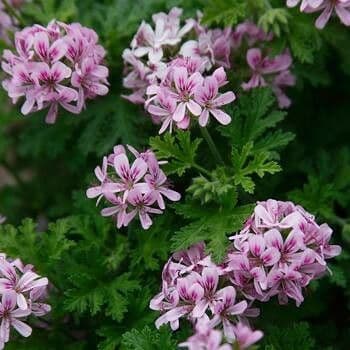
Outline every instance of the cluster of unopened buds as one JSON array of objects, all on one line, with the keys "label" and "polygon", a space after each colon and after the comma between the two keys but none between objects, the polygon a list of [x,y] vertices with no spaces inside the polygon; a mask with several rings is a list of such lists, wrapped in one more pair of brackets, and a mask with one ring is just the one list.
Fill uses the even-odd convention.
[{"label": "cluster of unopened buds", "polygon": [[286,304],[290,298],[299,306],[303,301],[303,290],[311,281],[324,275],[328,269],[326,260],[341,254],[340,246],[329,244],[333,232],[327,224],[318,225],[314,217],[301,207],[289,202],[283,202],[270,199],[265,202],[258,202],[251,217],[247,221],[243,229],[231,237],[233,243],[223,263],[217,265],[212,262],[210,255],[206,255],[204,243],[196,244],[187,250],[174,254],[164,267],[162,275],[162,291],[149,302],[151,309],[160,311],[162,315],[156,321],[157,328],[168,322],[174,331],[179,327],[179,319],[185,317],[194,324],[197,333],[182,344],[192,349],[199,349],[202,342],[211,338],[216,345],[211,347],[201,347],[205,349],[232,349],[228,343],[219,347],[222,338],[221,329],[226,340],[230,344],[236,341],[239,349],[245,349],[262,337],[261,331],[251,331],[247,318],[259,316],[259,310],[251,306],[254,301],[266,302],[272,297],[277,295],[280,304]]},{"label": "cluster of unopened buds", "polygon": [[23,321],[30,316],[42,317],[51,311],[51,307],[45,301],[47,294],[48,279],[42,277],[35,273],[33,265],[24,265],[19,259],[13,260],[9,259],[5,254],[0,254],[0,293],[1,297],[0,308],[0,318],[1,322],[0,331],[0,349],[4,348],[6,344],[10,339],[11,328],[14,328],[18,333],[24,337],[29,337],[32,332],[32,328]]},{"label": "cluster of unopened buds", "polygon": [[287,0],[287,6],[292,7],[296,7],[300,2],[300,11],[307,13],[312,13],[321,12],[321,15],[317,19],[315,24],[317,28],[322,29],[324,28],[334,13],[338,16],[341,22],[346,26],[350,26],[350,0]]},{"label": "cluster of unopened buds", "polygon": [[251,72],[251,79],[247,82],[241,82],[242,88],[247,90],[263,86],[270,86],[276,94],[280,107],[285,108],[290,106],[291,102],[284,92],[286,87],[295,85],[295,79],[290,70],[292,59],[288,51],[271,58],[266,50],[266,42],[272,40],[272,35],[266,33],[251,22],[244,22],[235,28],[219,29],[208,29],[200,24],[200,19],[188,19],[182,27],[180,19],[182,11],[174,7],[168,14],[160,13],[153,15],[154,30],[150,24],[143,22],[139,28],[129,48],[124,51],[123,56],[125,67],[124,87],[132,90],[132,94],[124,97],[136,104],[143,104],[155,123],[161,124],[160,133],[175,126],[181,129],[187,129],[190,125],[191,120],[198,120],[201,127],[206,126],[210,115],[223,125],[230,123],[231,118],[222,108],[231,103],[236,99],[234,91],[218,92],[228,83],[225,72],[230,69],[233,63],[236,71],[239,56],[245,56]]},{"label": "cluster of unopened buds", "polygon": [[[116,217],[117,227],[128,226],[133,219],[138,216],[143,229],[148,229],[152,224],[152,220],[150,214],[161,214],[165,207],[164,197],[172,201],[176,201],[180,200],[180,194],[171,189],[166,176],[162,170],[158,161],[154,153],[150,150],[140,153],[130,146],[125,147],[120,145],[114,147],[114,153],[104,157],[102,167],[98,166],[95,170],[95,174],[99,182],[98,186],[91,187],[87,191],[87,198],[97,198],[97,205],[103,197],[111,206],[103,209],[100,213],[104,216],[111,216]],[[134,159],[130,165],[128,154],[132,155]]]},{"label": "cluster of unopened buds", "polygon": [[85,106],[86,100],[93,99],[98,95],[104,95],[108,93],[108,85],[107,78],[109,73],[107,68],[103,63],[105,52],[102,46],[98,45],[98,36],[94,30],[82,26],[78,23],[69,24],[53,21],[46,27],[35,25],[24,29],[15,34],[15,52],[8,50],[3,51],[2,69],[9,77],[3,81],[3,86],[14,103],[24,97],[24,102],[21,109],[22,114],[26,115],[40,110],[49,109],[46,118],[47,123],[55,123],[58,113],[59,106],[74,114],[79,114]]}]

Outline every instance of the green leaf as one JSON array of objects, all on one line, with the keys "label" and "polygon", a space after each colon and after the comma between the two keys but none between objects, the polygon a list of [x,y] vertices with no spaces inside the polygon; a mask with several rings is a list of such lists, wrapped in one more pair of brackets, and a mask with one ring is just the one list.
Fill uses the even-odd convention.
[{"label": "green leaf", "polygon": [[225,26],[230,26],[234,25],[246,16],[247,8],[247,0],[210,0],[206,2],[206,6],[204,9],[204,15],[203,22],[207,24],[222,24]]},{"label": "green leaf", "polygon": [[[252,209],[251,204],[231,209],[206,208],[202,208],[202,212],[201,217],[189,224],[183,227],[175,233],[172,239],[172,250],[176,251],[188,248],[191,245],[200,241],[206,241],[208,253],[212,254],[215,261],[221,261],[225,255],[229,244],[228,235],[238,231],[242,228],[244,222],[251,213]],[[188,206],[186,210],[190,210]]]},{"label": "green leaf", "polygon": [[177,349],[176,342],[172,338],[171,332],[165,327],[162,327],[159,331],[155,329],[151,329],[147,326],[140,330],[134,329],[124,334],[122,338],[122,350],[166,350]]},{"label": "green leaf", "polygon": [[232,156],[232,161],[234,169],[234,181],[235,185],[241,185],[245,191],[249,193],[254,193],[255,185],[250,175],[257,174],[261,179],[266,173],[273,174],[282,170],[277,162],[268,160],[270,156],[268,152],[253,152],[254,147],[252,142],[248,142],[241,150],[233,149]]},{"label": "green leaf", "polygon": [[265,350],[310,350],[314,349],[315,342],[310,333],[310,329],[309,325],[305,322],[298,323],[294,323],[288,327],[284,327],[272,326],[267,327],[268,332],[265,331],[264,343],[265,344]]},{"label": "green leaf", "polygon": [[271,31],[275,33],[278,38],[281,34],[281,31],[284,31],[284,29],[287,29],[288,21],[288,20],[290,16],[287,9],[285,8],[271,8],[266,11],[259,19],[258,24],[267,34]]},{"label": "green leaf", "polygon": [[169,160],[169,164],[165,165],[166,173],[169,174],[177,173],[180,176],[182,176],[186,170],[192,167],[195,162],[196,153],[201,141],[200,139],[194,139],[192,142],[190,132],[184,132],[180,131],[175,134],[175,136],[170,134],[171,133],[166,133],[163,137],[159,136],[154,137],[150,139],[150,143],[151,147],[156,153],[159,159],[164,159]]}]

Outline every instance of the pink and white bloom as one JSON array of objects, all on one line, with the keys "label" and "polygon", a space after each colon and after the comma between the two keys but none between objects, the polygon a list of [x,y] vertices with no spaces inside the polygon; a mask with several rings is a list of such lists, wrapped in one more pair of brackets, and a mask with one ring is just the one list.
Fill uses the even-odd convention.
[{"label": "pink and white bloom", "polygon": [[1,321],[0,332],[0,339],[5,343],[9,342],[10,334],[10,330],[12,326],[18,333],[24,337],[29,337],[32,332],[32,328],[23,322],[19,319],[30,315],[31,311],[30,309],[23,310],[16,307],[16,294],[12,292],[2,294],[2,300],[0,304],[0,317]]},{"label": "pink and white bloom", "polygon": [[109,197],[118,192],[120,187],[119,188],[119,184],[114,183],[111,179],[108,178],[107,169],[108,165],[108,161],[107,157],[104,157],[102,167],[98,166],[94,170],[96,178],[102,183],[100,185],[89,188],[86,193],[88,198],[94,198],[98,197],[97,204],[100,202],[103,197]]},{"label": "pink and white bloom", "polygon": [[209,317],[204,317],[198,320],[195,326],[195,334],[190,337],[184,342],[179,344],[179,347],[185,347],[190,350],[232,350],[231,345],[227,344],[222,344],[223,336],[222,331],[213,329],[210,325]]},{"label": "pink and white bloom", "polygon": [[11,326],[21,335],[28,338],[32,332],[32,328],[23,321],[31,315],[35,317],[40,317],[46,315],[51,309],[50,305],[46,304],[48,280],[33,272],[34,267],[31,265],[24,265],[20,259],[12,259],[8,257],[4,253],[0,253],[0,294],[2,299],[0,305],[0,318],[1,322],[0,329],[0,349],[4,348],[6,344],[10,339]]},{"label": "pink and white bloom", "polygon": [[308,7],[315,8],[319,7],[322,3],[325,0],[287,0],[287,6],[290,7],[294,7],[298,5],[301,1],[300,8],[300,10],[303,11]]},{"label": "pink and white bloom", "polygon": [[234,332],[236,336],[236,343],[238,344],[238,348],[242,350],[250,348],[250,347],[256,343],[263,337],[263,333],[259,330],[257,330],[253,331],[248,325],[243,323],[244,322],[239,322],[232,328],[234,328]]},{"label": "pink and white bloom", "polygon": [[138,188],[140,192],[144,193],[148,191],[148,187],[146,183],[140,181],[145,175],[148,169],[147,163],[141,158],[136,159],[130,167],[129,158],[124,154],[120,154],[114,158],[114,166],[116,174],[118,175],[120,179],[117,183],[118,192],[124,192],[123,198],[124,202],[128,197],[129,191]]},{"label": "pink and white bloom", "polygon": [[0,293],[4,294],[5,293],[14,292],[16,296],[17,300],[17,304],[20,309],[24,310],[28,309],[28,303],[25,294],[36,288],[41,287],[46,287],[48,284],[48,278],[42,278],[37,274],[30,270],[25,272],[22,276],[19,276],[17,272],[15,267],[4,259],[0,259],[0,272],[1,276],[0,281]]},{"label": "pink and white bloom", "polygon": [[295,85],[295,79],[289,70],[292,64],[292,58],[288,50],[284,53],[271,58],[267,56],[265,58],[260,48],[252,48],[247,51],[247,62],[252,72],[252,75],[249,81],[242,84],[242,88],[245,90],[250,90],[259,87],[272,86],[273,89],[278,99],[279,104],[281,108],[288,107],[290,106],[290,101],[283,91],[283,88]]},{"label": "pink and white bloom", "polygon": [[149,229],[153,222],[149,214],[163,214],[162,210],[152,207],[152,205],[157,201],[157,195],[152,191],[148,193],[142,193],[139,189],[135,189],[130,191],[128,198],[129,203],[135,208],[130,212],[128,213],[125,220],[125,225],[128,225],[131,220],[138,214],[141,224],[144,230]]},{"label": "pink and white bloom", "polygon": [[304,11],[308,13],[320,12],[322,11],[321,15],[317,19],[315,24],[318,29],[323,29],[326,25],[334,12],[337,15],[342,23],[346,26],[350,26],[350,0],[323,0],[318,2],[321,3],[317,7],[311,6],[305,7]]},{"label": "pink and white bloom", "polygon": [[[101,216],[112,216],[115,220],[118,228],[126,226],[137,216],[139,217],[141,224],[144,229],[148,229],[152,224],[151,214],[162,214],[165,207],[164,197],[172,201],[178,201],[181,197],[179,193],[171,189],[166,176],[159,166],[164,162],[159,162],[154,154],[150,149],[143,152],[139,152],[131,146],[127,145],[127,150],[123,145],[118,145],[113,148],[113,153],[104,157],[102,167],[95,167],[95,175],[101,184],[89,188],[86,192],[87,198],[97,198],[97,206],[103,198],[111,205],[101,210]],[[129,153],[135,158],[131,164],[129,159]],[[156,205],[160,208],[154,207]]]},{"label": "pink and white bloom", "polygon": [[199,119],[199,123],[202,127],[206,126],[209,120],[209,115],[212,115],[220,124],[225,125],[229,124],[231,122],[231,118],[228,114],[221,110],[222,107],[234,101],[236,98],[235,94],[231,91],[219,95],[219,85],[216,78],[212,76],[205,79],[203,85],[197,87],[195,91],[195,97],[197,102],[201,105],[202,109]]},{"label": "pink and white bloom", "polygon": [[197,86],[202,85],[203,78],[199,72],[196,72],[190,75],[185,67],[175,67],[173,71],[173,77],[175,86],[175,90],[172,96],[179,102],[174,113],[173,118],[175,122],[181,122],[185,117],[187,113],[191,113],[195,116],[199,116],[202,110],[199,104],[195,100],[193,95]]},{"label": "pink and white bloom", "polygon": [[295,300],[297,307],[304,301],[302,290],[314,279],[318,278],[324,274],[327,268],[326,260],[341,254],[341,247],[329,244],[332,232],[327,224],[317,225],[314,216],[290,202],[283,202],[270,199],[264,202],[258,202],[251,217],[247,221],[244,227],[240,233],[231,237],[233,245],[224,265],[223,271],[229,275],[232,282],[241,293],[251,300],[257,299],[261,301],[267,301],[277,294],[280,303],[286,304],[289,298]]},{"label": "pink and white bloom", "polygon": [[3,86],[14,103],[23,98],[24,102],[21,111],[25,115],[41,110],[49,109],[46,119],[46,123],[55,123],[60,106],[72,114],[79,114],[85,106],[86,99],[93,99],[100,95],[105,95],[108,91],[108,70],[103,63],[105,52],[103,48],[97,44],[98,37],[95,32],[76,23],[68,25],[61,22],[52,21],[45,27],[38,25],[25,28],[15,35],[15,52],[7,51],[3,53],[2,68],[8,77],[3,82]]},{"label": "pink and white bloom", "polygon": [[236,303],[236,289],[232,286],[227,286],[219,291],[217,294],[217,299],[214,305],[214,316],[211,321],[214,327],[215,326],[222,322],[223,326],[224,334],[226,338],[229,342],[233,342],[236,338],[233,326],[231,319],[232,316],[240,315],[244,313],[248,306],[247,301],[244,300]]},{"label": "pink and white bloom", "polygon": [[181,195],[177,192],[172,190],[166,185],[167,179],[166,175],[164,173],[160,168],[157,159],[153,156],[149,158],[148,164],[149,174],[145,175],[145,180],[148,185],[148,187],[153,193],[156,197],[156,200],[160,209],[165,210],[165,204],[163,196],[167,198],[172,201],[180,201]]},{"label": "pink and white bloom", "polygon": [[0,214],[0,225],[4,223],[5,223],[6,219],[6,217]]}]

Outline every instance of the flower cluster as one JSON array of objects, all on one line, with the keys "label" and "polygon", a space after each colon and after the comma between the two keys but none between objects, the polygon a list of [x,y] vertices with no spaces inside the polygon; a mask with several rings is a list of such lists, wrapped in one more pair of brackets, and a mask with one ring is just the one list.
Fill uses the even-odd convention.
[{"label": "flower cluster", "polygon": [[[248,325],[247,316],[258,316],[259,310],[251,308],[247,301],[237,294],[235,287],[227,284],[228,280],[221,267],[212,262],[210,256],[206,256],[204,243],[199,243],[186,250],[174,254],[165,265],[162,275],[162,290],[150,302],[150,309],[161,311],[162,315],[156,320],[156,328],[168,323],[174,331],[179,328],[179,322],[180,318],[186,318],[193,323],[196,329],[196,334],[188,339],[182,346],[186,346],[191,349],[224,349],[231,348],[227,345],[219,347],[222,336],[220,329],[222,329],[227,342],[233,343],[240,338],[243,345],[243,337],[247,343],[253,339],[248,333],[252,333]],[[256,342],[263,335],[259,332],[260,337],[255,337]]]},{"label": "flower cluster", "polygon": [[105,53],[103,47],[97,44],[98,40],[97,34],[92,30],[75,23],[67,25],[61,22],[53,21],[46,27],[35,25],[24,29],[15,35],[15,53],[9,50],[4,50],[2,65],[2,70],[10,76],[3,82],[3,86],[14,103],[23,97],[25,101],[20,111],[25,115],[48,108],[46,123],[55,123],[59,106],[74,114],[79,114],[85,106],[86,100],[93,99],[98,95],[104,95],[108,93],[108,70],[103,64]]},{"label": "flower cluster", "polygon": [[304,301],[302,291],[312,280],[323,275],[327,269],[326,260],[340,254],[341,250],[339,246],[330,244],[332,231],[327,224],[318,225],[314,217],[301,207],[289,202],[283,202],[270,199],[265,202],[258,202],[251,217],[246,221],[243,230],[231,237],[233,244],[222,264],[218,265],[212,262],[210,255],[205,255],[205,243],[199,243],[186,250],[174,254],[165,265],[162,274],[162,290],[150,301],[150,308],[161,312],[161,316],[156,321],[156,327],[169,323],[173,330],[179,329],[179,319],[186,318],[195,326],[195,334],[180,345],[193,349],[227,350],[232,348],[227,344],[221,345],[222,336],[221,329],[227,342],[231,343],[236,342],[238,349],[245,349],[259,340],[263,332],[251,330],[247,317],[257,317],[260,311],[252,306],[253,301],[267,302],[271,297],[278,295],[279,304],[286,304],[289,298],[295,300],[297,307]]},{"label": "flower cluster", "polygon": [[[315,22],[317,28],[322,29],[324,28],[330,19],[333,13],[336,13],[342,23],[346,26],[350,26],[350,0],[301,0],[300,10],[303,12],[308,13],[322,12]],[[287,6],[292,7],[297,6],[300,2],[300,0],[287,0]]]},{"label": "flower cluster", "polygon": [[249,219],[241,232],[231,237],[233,241],[233,247],[226,260],[224,270],[229,276],[231,281],[235,286],[247,299],[254,300],[267,301],[277,294],[280,305],[287,303],[289,298],[294,299],[298,307],[304,300],[302,290],[313,280],[323,275],[327,269],[327,260],[340,254],[341,250],[340,246],[330,244],[332,229],[326,224],[318,225],[314,217],[299,206],[295,205],[291,202],[283,202],[270,199],[265,202],[259,202],[255,208],[254,213]]},{"label": "flower cluster", "polygon": [[200,24],[200,19],[188,19],[182,27],[180,23],[181,9],[174,8],[168,14],[160,13],[153,16],[154,28],[144,22],[140,26],[129,48],[124,51],[123,56],[125,67],[124,87],[133,91],[129,96],[123,96],[133,103],[144,104],[145,108],[150,114],[154,123],[161,124],[160,134],[169,129],[171,133],[174,126],[181,129],[189,128],[191,120],[197,120],[202,127],[207,126],[210,114],[221,124],[226,125],[231,122],[231,117],[222,110],[223,106],[232,103],[236,98],[235,94],[231,91],[219,93],[219,89],[228,83],[225,70],[231,69],[232,65],[237,70],[236,62],[240,62],[239,56],[246,56],[251,72],[251,79],[247,82],[241,84],[244,90],[265,86],[270,86],[276,94],[280,107],[285,108],[290,106],[291,102],[284,92],[285,88],[295,85],[295,79],[289,70],[292,64],[292,58],[288,51],[274,57],[270,58],[265,50],[266,42],[272,40],[272,35],[265,32],[249,21],[239,24],[236,28],[216,29],[209,29]]},{"label": "flower cluster", "polygon": [[0,224],[2,224],[6,221],[6,217],[0,214]]},{"label": "flower cluster", "polygon": [[103,209],[100,213],[104,216],[112,216],[116,218],[118,228],[126,226],[138,215],[142,226],[146,231],[152,224],[152,220],[149,214],[161,214],[165,207],[164,197],[172,201],[176,201],[180,200],[180,194],[170,189],[166,176],[160,167],[160,165],[154,153],[150,150],[140,153],[130,146],[126,146],[135,159],[130,166],[127,151],[123,145],[114,146],[114,153],[104,157],[102,167],[96,167],[95,174],[100,183],[98,186],[91,187],[87,191],[87,198],[97,198],[97,205],[103,197],[111,206]]},{"label": "flower cluster", "polygon": [[179,347],[186,347],[190,350],[227,350],[238,349],[243,350],[249,348],[263,337],[263,333],[260,330],[254,331],[245,323],[240,321],[233,327],[236,338],[235,341],[235,346],[233,349],[230,343],[221,344],[223,337],[222,331],[211,328],[209,317],[203,317],[196,322],[195,329],[196,333],[193,335],[186,341],[180,344]]},{"label": "flower cluster", "polygon": [[295,78],[289,69],[292,64],[292,58],[288,50],[283,53],[272,58],[266,56],[264,57],[261,49],[257,48],[252,48],[247,51],[247,57],[246,55],[247,62],[252,72],[252,75],[249,81],[242,84],[242,88],[245,90],[249,90],[258,87],[271,86],[278,100],[280,108],[287,108],[291,105],[291,101],[284,92],[284,88],[286,87],[295,85]]},{"label": "flower cluster", "polygon": [[198,117],[199,125],[203,127],[207,125],[211,114],[220,124],[226,125],[231,122],[231,117],[220,108],[232,102],[236,99],[235,94],[231,91],[223,93],[219,93],[219,88],[227,83],[226,74],[223,68],[219,68],[211,75],[204,78],[200,71],[201,65],[201,61],[188,58],[179,58],[171,62],[165,77],[159,85],[151,85],[146,92],[150,96],[146,102],[147,110],[151,115],[154,121],[162,123],[159,133],[163,132],[168,128],[172,131],[174,122],[179,129],[188,129],[192,117]]},{"label": "flower cluster", "polygon": [[32,328],[22,321],[31,315],[39,317],[43,316],[50,312],[51,308],[45,301],[47,294],[48,279],[40,277],[34,270],[33,265],[24,265],[19,259],[13,260],[7,258],[5,254],[0,254],[0,293],[1,297],[0,308],[0,317],[1,321],[0,332],[0,349],[3,349],[10,338],[10,330],[12,326],[21,336],[28,337],[32,334]]}]

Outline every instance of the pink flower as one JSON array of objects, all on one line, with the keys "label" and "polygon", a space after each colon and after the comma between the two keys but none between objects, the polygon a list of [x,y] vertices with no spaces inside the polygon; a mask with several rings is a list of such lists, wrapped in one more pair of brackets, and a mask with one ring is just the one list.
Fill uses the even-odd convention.
[{"label": "pink flower", "polygon": [[236,342],[241,350],[247,349],[257,342],[263,337],[263,333],[261,331],[257,330],[258,331],[253,331],[250,327],[242,322],[238,322],[234,327],[234,331],[236,336]]},{"label": "pink flower", "polygon": [[221,30],[222,29],[208,30],[203,27],[198,36],[198,40],[190,40],[185,42],[182,46],[179,53],[185,57],[200,58],[205,66],[208,71],[214,66],[222,66],[229,69],[231,65],[230,61],[231,45],[230,37],[231,33],[231,29]]},{"label": "pink flower", "polygon": [[6,217],[0,214],[0,226],[2,224],[6,221]]},{"label": "pink flower", "polygon": [[220,109],[221,107],[234,101],[236,98],[235,94],[231,91],[221,94],[218,93],[219,85],[215,77],[212,76],[205,79],[203,86],[198,86],[195,91],[195,98],[202,107],[202,111],[199,120],[199,124],[203,127],[207,125],[209,118],[210,113],[220,124],[226,125],[231,122],[231,117]]},{"label": "pink flower", "polygon": [[205,252],[205,244],[202,242],[193,245],[187,249],[182,251],[176,252],[173,255],[173,259],[179,263],[180,269],[180,274],[189,272],[193,270],[199,272],[205,267],[211,267],[215,266],[211,261],[210,257]]},{"label": "pink flower", "polygon": [[176,307],[168,311],[156,320],[156,327],[159,328],[164,324],[171,322],[173,323],[183,316],[190,314],[196,305],[196,303],[200,301],[204,295],[204,291],[200,284],[196,282],[195,278],[192,274],[188,276],[183,278],[179,278],[177,281],[176,288],[180,299],[184,304]]},{"label": "pink flower", "polygon": [[15,292],[17,299],[17,304],[20,309],[25,310],[28,308],[27,300],[24,294],[25,293],[34,289],[35,288],[47,286],[48,282],[47,278],[42,278],[38,275],[30,270],[26,272],[20,277],[18,275],[15,268],[9,263],[4,259],[0,259],[0,270],[2,277],[0,280],[0,293],[7,293],[11,291]]},{"label": "pink flower", "polygon": [[162,125],[159,131],[159,135],[163,133],[169,128],[170,133],[173,129],[173,123],[175,122],[173,118],[177,105],[176,101],[170,94],[165,91],[161,90],[157,96],[158,98],[158,105],[152,104],[149,105],[147,110],[151,114],[154,119],[158,119]]},{"label": "pink flower", "polygon": [[9,341],[10,333],[10,326],[14,327],[18,333],[24,337],[28,337],[32,334],[32,329],[26,324],[17,318],[25,317],[30,315],[31,311],[30,309],[23,310],[16,307],[16,293],[12,292],[2,294],[2,301],[0,304],[0,315],[1,321],[0,334],[0,338],[2,342],[6,343]]},{"label": "pink flower", "polygon": [[199,116],[201,112],[201,108],[197,102],[196,103],[193,97],[196,87],[202,83],[203,78],[199,72],[196,72],[191,75],[189,75],[186,68],[180,67],[175,67],[173,71],[174,82],[175,86],[175,90],[173,96],[179,103],[177,106],[173,116],[174,121],[180,122],[184,119],[186,115],[186,111],[190,112],[195,116]]},{"label": "pink flower", "polygon": [[187,32],[191,29],[192,25],[190,22],[182,28],[180,29],[180,23],[179,16],[181,15],[182,11],[176,8],[173,8],[168,15],[161,13],[156,14],[152,17],[155,24],[155,30],[148,24],[143,21],[131,44],[136,56],[141,57],[148,54],[149,61],[153,63],[161,60],[163,56],[163,51],[162,47],[168,45],[172,46],[176,45]]},{"label": "pink flower", "polygon": [[232,282],[241,293],[251,300],[257,299],[261,301],[268,301],[273,295],[278,295],[279,302],[284,304],[288,302],[288,298],[294,299],[298,307],[303,301],[302,291],[312,280],[321,276],[326,270],[326,260],[342,253],[340,247],[329,243],[333,231],[325,224],[320,226],[315,222],[315,218],[301,207],[289,202],[283,202],[270,199],[265,202],[258,202],[253,214],[247,221],[242,231],[237,235],[230,237],[235,241],[222,270],[229,275]]},{"label": "pink flower", "polygon": [[211,321],[214,326],[222,322],[223,326],[224,334],[228,341],[231,342],[235,340],[235,335],[233,325],[231,321],[231,316],[242,315],[247,308],[249,304],[244,300],[240,302],[236,303],[236,289],[232,286],[227,286],[219,291],[216,297],[217,299],[214,304],[214,317]]},{"label": "pink flower", "polygon": [[129,191],[135,189],[139,189],[143,193],[147,192],[148,188],[147,184],[143,182],[139,182],[145,175],[148,169],[147,163],[141,158],[137,158],[130,167],[128,157],[124,154],[120,154],[114,158],[114,167],[116,172],[120,179],[117,183],[118,192],[124,192],[123,198],[124,202],[128,197]]},{"label": "pink flower", "polygon": [[290,107],[290,101],[284,93],[282,88],[295,85],[295,77],[290,73],[289,69],[292,64],[292,59],[290,54],[287,50],[285,53],[278,55],[273,58],[263,57],[261,49],[255,48],[247,50],[247,62],[252,71],[252,75],[249,81],[241,85],[244,90],[249,90],[257,87],[272,86],[273,89],[278,99],[280,107]]},{"label": "pink flower", "polygon": [[156,200],[160,209],[165,210],[165,205],[163,197],[164,196],[172,201],[179,201],[181,197],[179,193],[174,191],[170,189],[166,186],[167,178],[163,171],[160,168],[157,160],[154,156],[149,158],[148,164],[149,174],[145,175],[145,180],[149,188],[153,193],[156,197]]},{"label": "pink flower", "polygon": [[126,222],[127,212],[128,205],[127,204],[123,199],[122,197],[118,197],[113,194],[108,197],[108,198],[110,202],[114,206],[102,209],[101,214],[103,216],[112,216],[117,215],[117,228],[121,228],[123,226],[127,226]]},{"label": "pink flower", "polygon": [[291,104],[291,101],[289,97],[285,94],[284,90],[286,87],[290,87],[295,85],[296,83],[296,79],[294,75],[288,70],[280,73],[273,79],[272,84],[272,89],[274,92],[277,98],[278,102],[280,108],[289,108]]},{"label": "pink flower", "polygon": [[102,168],[98,166],[95,169],[95,174],[97,178],[101,183],[101,185],[92,187],[87,190],[87,197],[90,198],[94,198],[98,197],[97,204],[98,204],[103,197],[108,197],[115,193],[119,191],[119,184],[114,183],[108,178],[107,169],[108,164],[107,159],[107,157],[104,157],[103,161]]},{"label": "pink flower", "polygon": [[51,311],[51,306],[43,302],[47,297],[47,290],[46,286],[44,287],[39,287],[35,288],[30,291],[30,307],[32,314],[39,317],[43,316],[47,314]]},{"label": "pink flower", "polygon": [[239,49],[242,44],[243,39],[246,39],[248,46],[252,46],[257,42],[270,41],[272,38],[272,34],[265,33],[262,29],[257,26],[252,22],[246,21],[236,26],[235,30],[232,32],[231,37],[232,45],[235,50]]},{"label": "pink flower", "polygon": [[219,93],[219,88],[227,83],[226,73],[222,67],[215,70],[212,75],[204,79],[202,75],[198,70],[202,67],[197,61],[190,58],[184,59],[179,58],[171,62],[168,72],[160,85],[153,85],[148,88],[147,93],[150,96],[146,102],[147,109],[155,119],[162,123],[160,134],[169,128],[171,132],[175,123],[178,128],[184,129],[188,128],[191,119],[199,117],[199,124],[204,127],[208,122],[210,113],[221,123],[225,125],[229,123],[231,119],[229,115],[222,111],[221,107],[235,100],[235,96],[233,92]]},{"label": "pink flower", "polygon": [[[211,262],[210,256],[206,255],[204,243],[199,243],[183,251],[174,253],[164,267],[162,275],[162,290],[150,301],[150,309],[159,310],[162,314],[156,321],[156,328],[168,323],[173,330],[179,329],[181,318],[187,318],[195,327],[195,334],[179,346],[195,349],[226,350],[232,347],[227,344],[221,345],[222,335],[222,326],[226,339],[232,343],[236,337],[234,326],[239,320],[246,320],[246,317],[254,317],[258,315],[255,309],[249,308],[246,300],[238,299],[236,289],[230,284],[229,275],[222,266],[218,266]],[[253,341],[254,337],[250,337],[246,342]],[[244,336],[239,334],[241,340]]]},{"label": "pink flower", "polygon": [[229,344],[225,344],[221,345],[223,336],[222,332],[218,330],[214,330],[210,325],[209,319],[206,317],[202,317],[204,318],[198,320],[195,327],[195,334],[190,337],[184,342],[178,345],[181,347],[185,347],[191,350],[230,350],[233,348]]},{"label": "pink flower", "polygon": [[294,7],[296,6],[301,2],[300,10],[303,11],[308,7],[316,8],[320,6],[324,0],[287,0],[287,6],[290,7]]},{"label": "pink flower", "polygon": [[[125,147],[121,145],[115,146],[112,154],[104,157],[102,168],[96,166],[95,173],[96,177],[100,181],[100,185],[89,188],[86,193],[88,198],[97,198],[97,205],[103,198],[112,205],[101,210],[102,216],[111,216],[116,219],[118,229],[128,225],[138,213],[143,228],[148,229],[152,224],[152,220],[149,214],[161,214],[165,207],[165,202],[163,196],[172,201],[178,201],[180,198],[180,194],[170,189],[166,176],[160,167],[161,162],[158,161],[152,151],[139,152],[132,147],[128,145],[128,149],[135,159],[131,165]],[[152,207],[155,204],[159,205],[159,209]]]},{"label": "pink flower", "polygon": [[305,12],[310,13],[322,11],[321,15],[317,18],[316,22],[316,26],[318,29],[322,29],[325,27],[334,11],[336,13],[342,23],[346,26],[350,26],[350,0],[323,0],[318,2],[318,6],[307,6],[304,10]]},{"label": "pink flower", "polygon": [[36,25],[24,29],[16,34],[15,41],[16,52],[5,51],[3,55],[2,68],[9,77],[2,83],[13,103],[24,97],[24,103],[21,110],[22,114],[26,115],[40,110],[49,109],[46,119],[46,123],[55,123],[58,114],[59,106],[74,114],[79,114],[84,106],[87,99],[92,99],[99,95],[105,95],[108,91],[107,83],[108,70],[103,64],[105,52],[101,46],[97,45],[98,37],[94,31],[77,24],[67,25],[61,22],[52,21],[47,27]]},{"label": "pink flower", "polygon": [[34,51],[37,55],[39,59],[47,63],[54,63],[60,60],[66,53],[67,48],[65,43],[63,39],[59,39],[53,42],[51,46],[50,45],[49,35],[46,31],[41,31],[34,34],[33,40],[33,45]]},{"label": "pink flower", "polygon": [[32,329],[18,318],[23,318],[31,315],[39,317],[48,313],[52,309],[49,305],[44,303],[47,296],[47,288],[48,282],[47,278],[43,278],[33,272],[33,265],[24,265],[20,259],[10,259],[4,253],[0,253],[0,294],[2,297],[2,301],[0,304],[0,317],[1,321],[0,332],[0,349],[3,349],[5,345],[9,340],[11,326],[15,328],[22,336],[26,337],[30,336]]},{"label": "pink flower", "polygon": [[132,211],[127,214],[125,222],[126,227],[130,221],[138,214],[143,229],[147,230],[152,224],[151,218],[149,214],[162,214],[162,210],[156,208],[150,207],[155,203],[157,199],[156,193],[152,192],[146,193],[142,193],[139,189],[135,189],[130,191],[128,198],[129,203],[135,207]]},{"label": "pink flower", "polygon": [[80,110],[82,108],[86,99],[94,99],[97,95],[102,96],[107,94],[109,90],[107,86],[108,84],[107,78],[109,73],[107,68],[102,65],[97,65],[93,59],[89,58],[85,58],[81,64],[81,68],[77,68],[75,72],[73,72],[71,80],[72,86],[73,86],[79,89],[79,93],[78,106]]}]

